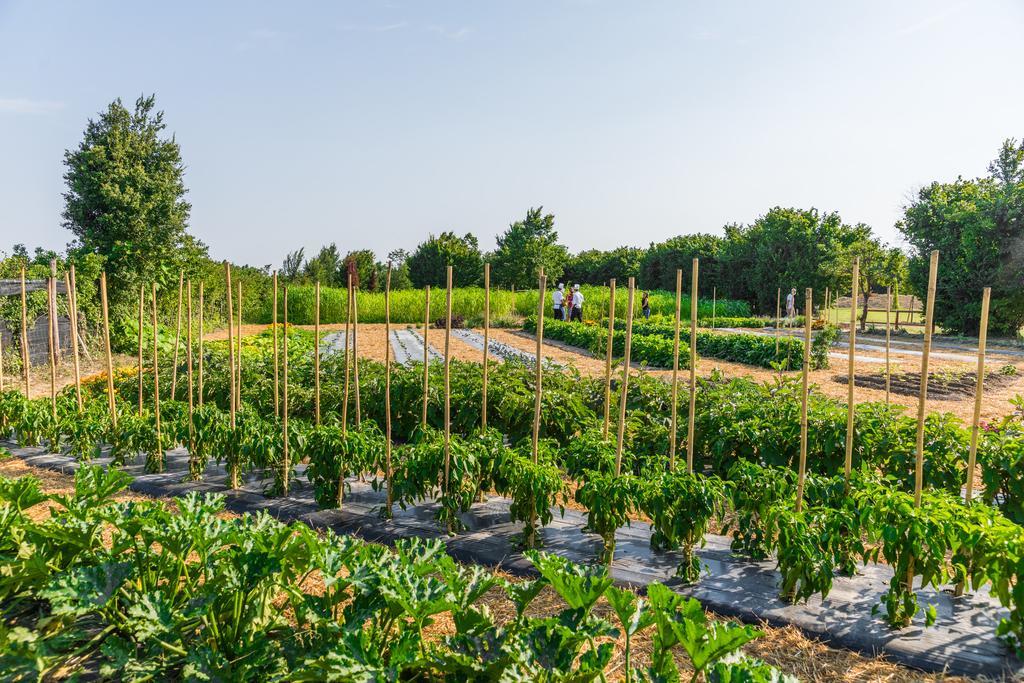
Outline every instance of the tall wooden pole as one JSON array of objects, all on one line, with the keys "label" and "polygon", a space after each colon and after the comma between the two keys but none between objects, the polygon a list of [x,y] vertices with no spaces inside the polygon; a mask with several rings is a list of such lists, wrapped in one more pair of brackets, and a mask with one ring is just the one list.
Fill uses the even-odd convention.
[{"label": "tall wooden pole", "polygon": [[236,410],[241,410],[242,404],[242,313],[243,306],[242,297],[242,283],[240,279],[237,283],[237,316],[236,339],[236,369],[237,377],[235,385],[236,396],[235,400]]},{"label": "tall wooden pole", "polygon": [[717,289],[716,285],[713,289],[712,314],[712,320],[711,329],[714,330],[716,326],[716,313],[717,293]]},{"label": "tall wooden pole", "polygon": [[676,299],[673,346],[673,366],[671,386],[671,418],[669,452],[668,471],[674,471],[677,446],[678,423],[678,381],[681,313],[682,269],[676,269]]},{"label": "tall wooden pole", "polygon": [[425,429],[427,425],[428,416],[429,394],[429,339],[428,339],[430,323],[430,286],[426,284],[425,291],[425,308],[423,332],[423,345],[424,349],[423,362],[423,391],[422,414],[421,425]]},{"label": "tall wooden pole", "polygon": [[444,492],[448,491],[449,487],[450,465],[450,350],[449,346],[452,315],[452,266],[446,266],[446,318],[444,352],[444,443],[445,449],[444,472]]},{"label": "tall wooden pole", "polygon": [[977,376],[971,436],[966,483],[965,502],[969,505],[972,499],[975,468],[983,394],[985,370],[984,366],[991,291],[991,287],[985,287],[983,291],[977,364]]},{"label": "tall wooden pole", "polygon": [[197,394],[197,402],[200,407],[204,402],[204,303],[204,282],[200,279],[199,286],[198,336],[198,371]]},{"label": "tall wooden pole", "polygon": [[[60,361],[59,351],[60,347],[60,336],[57,315],[57,274],[56,259],[49,259],[51,285],[49,291],[49,303],[52,314],[49,319],[50,330],[53,336],[53,343],[50,345],[53,347],[54,365],[58,364]],[[55,371],[53,379],[55,385]]]},{"label": "tall wooden pole", "polygon": [[542,347],[544,320],[544,302],[546,283],[546,277],[542,267],[539,272],[538,282],[539,290],[536,332],[535,375],[535,390],[534,415],[532,437],[532,459],[535,464],[538,460],[539,437],[542,397],[543,365]]},{"label": "tall wooden pole", "polygon": [[860,258],[856,257],[853,262],[852,269],[852,295],[850,311],[850,321],[848,359],[847,419],[845,449],[844,472],[845,481],[848,489],[852,466],[852,461],[855,415],[855,359],[856,337],[856,304],[858,296]]},{"label": "tall wooden pole", "polygon": [[175,400],[178,372],[179,349],[180,345],[183,304],[184,282],[183,271],[179,275],[178,303],[177,308],[175,337],[173,358],[172,365],[172,379],[170,397],[171,401]]},{"label": "tall wooden pole", "polygon": [[917,420],[915,483],[915,506],[920,508],[923,484],[924,444],[924,431],[928,384],[928,369],[934,319],[934,309],[939,251],[931,251],[926,308],[925,313],[925,325],[921,364],[920,388]]},{"label": "tall wooden pole", "polygon": [[[315,425],[319,426],[321,421],[320,380],[320,283],[318,279],[315,285],[314,322],[314,406]],[[389,339],[385,339],[385,347],[389,347]]]},{"label": "tall wooden pole", "polygon": [[[282,336],[282,361],[283,365],[282,372],[283,376],[281,414],[282,426],[282,492],[285,497],[289,494],[290,472],[289,434],[288,427],[289,401],[288,388],[289,384],[288,361],[288,288],[286,284],[283,289],[283,312],[284,332]],[[339,481],[339,507],[343,489]]]},{"label": "tall wooden pole", "polygon": [[24,393],[26,398],[30,398],[30,357],[28,341],[27,314],[26,271],[24,264],[21,268],[21,341],[22,363],[24,386]]},{"label": "tall wooden pole", "polygon": [[[65,274],[65,280],[69,305],[71,341],[77,406],[80,414],[84,408],[81,387],[79,348],[77,291],[75,267],[73,263]],[[2,388],[2,379],[0,379],[0,388]]]},{"label": "tall wooden pole", "polygon": [[606,346],[604,396],[604,408],[603,439],[609,439],[611,404],[611,381],[614,338],[614,325],[616,317],[615,300],[616,278],[611,278],[609,282],[609,298],[608,331]]},{"label": "tall wooden pole", "polygon": [[361,424],[361,397],[358,352],[358,283],[353,288],[352,300],[353,322],[353,348],[352,352],[353,360],[353,376],[355,399],[355,423],[358,428]]},{"label": "tall wooden pole", "polygon": [[276,270],[273,273],[273,304],[272,319],[273,341],[273,374],[274,396],[274,412],[276,417],[280,417],[280,410],[279,397],[280,393],[279,380],[279,345],[278,322],[278,274]]},{"label": "tall wooden pole", "polygon": [[194,437],[193,421],[194,409],[193,357],[193,308],[192,303],[193,295],[191,278],[187,282],[187,305],[186,320],[187,324],[186,335],[186,361],[187,367],[186,374],[188,398],[187,399],[189,419],[189,445],[191,450]]},{"label": "tall wooden pole", "polygon": [[812,318],[810,314],[813,304],[813,293],[811,288],[806,288],[805,295],[805,310],[804,341],[801,392],[800,449],[798,471],[798,481],[796,507],[796,513],[801,512],[803,502],[806,472],[806,465],[808,446],[808,405],[809,383],[810,352],[812,341]]},{"label": "tall wooden pole", "polygon": [[108,409],[112,427],[117,427],[117,416],[114,389],[112,355],[110,337],[107,288],[105,271],[101,271],[100,280],[101,307],[102,313],[105,354],[106,358]]},{"label": "tall wooden pole", "polygon": [[487,431],[488,380],[489,332],[490,302],[490,263],[484,263],[484,332],[482,376],[481,431]]},{"label": "tall wooden pole", "polygon": [[390,292],[392,269],[392,264],[389,260],[387,268],[384,299],[385,309],[385,435],[385,473],[387,489],[384,515],[387,519],[392,516],[393,497],[392,478],[392,426],[391,403],[391,354],[390,331]]},{"label": "tall wooden pole", "polygon": [[[229,404],[230,426],[233,434],[236,427],[236,417],[237,403],[234,349],[234,315],[230,264],[225,260],[226,294],[228,309],[228,337],[229,383],[230,399]],[[235,463],[236,457],[231,457],[229,464],[229,470],[230,486],[233,489],[238,487],[238,471]],[[235,456],[238,454],[230,454]]]},{"label": "tall wooden pole", "polygon": [[155,472],[162,472],[164,468],[164,456],[161,432],[161,424],[159,380],[158,336],[157,331],[158,327],[157,316],[157,286],[155,282],[151,284],[153,343],[152,349],[153,355],[153,368],[154,390],[153,399],[156,437]]},{"label": "tall wooden pole", "polygon": [[[52,273],[48,280],[48,329],[49,351],[50,379],[51,409],[53,417],[56,418],[57,414],[56,401],[56,358],[57,354],[56,347],[57,339],[55,335],[54,325],[56,320],[56,278]],[[51,260],[51,270],[55,269],[54,262]]]},{"label": "tall wooden pole", "polygon": [[632,331],[635,285],[635,279],[631,276],[628,280],[628,290],[624,347],[623,368],[623,375],[620,393],[617,440],[615,466],[616,477],[620,474],[625,432],[625,417],[631,357]]},{"label": "tall wooden pole", "polygon": [[[141,416],[143,412],[143,330],[145,322],[144,317],[145,285],[140,285],[139,302],[139,317],[138,321],[139,325],[138,340],[138,414]],[[157,331],[154,330],[154,336]]]},{"label": "tall wooden pole", "polygon": [[777,288],[777,308],[776,313],[775,336],[775,355],[777,359],[779,349],[779,337],[781,325],[781,288]]},{"label": "tall wooden pole", "polygon": [[698,282],[699,258],[694,258],[692,262],[691,310],[689,377],[689,403],[687,449],[687,472],[692,473],[693,469],[695,428],[696,371],[697,359],[697,325],[698,303]]},{"label": "tall wooden pole", "polygon": [[345,334],[345,369],[343,395],[342,416],[342,426],[343,432],[347,433],[348,421],[348,411],[350,392],[350,381],[351,369],[350,350],[352,343],[352,338],[350,333],[350,329],[352,317],[352,276],[350,271],[347,276],[347,296]]},{"label": "tall wooden pole", "polygon": [[830,292],[828,287],[826,287],[823,305],[823,309],[824,315],[826,322],[828,322],[828,315],[830,296]]},{"label": "tall wooden pole", "polygon": [[890,405],[891,374],[890,353],[891,336],[890,329],[891,295],[891,287],[887,287],[886,295],[885,328],[885,401],[886,405]]}]

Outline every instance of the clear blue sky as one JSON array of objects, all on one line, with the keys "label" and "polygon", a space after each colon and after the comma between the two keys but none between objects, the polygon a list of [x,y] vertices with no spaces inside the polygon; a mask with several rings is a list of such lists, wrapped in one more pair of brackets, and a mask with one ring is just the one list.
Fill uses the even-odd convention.
[{"label": "clear blue sky", "polygon": [[431,231],[472,231],[491,249],[496,234],[537,204],[554,213],[561,238],[573,250],[644,244],[682,233],[719,230],[728,222],[749,222],[775,204],[838,210],[847,222],[866,222],[894,243],[900,208],[916,188],[932,180],[981,175],[1004,137],[1024,137],[1024,4],[1020,0],[833,2],[626,2],[575,0],[524,2],[430,2],[419,0],[336,3],[0,1],[0,250],[16,242],[60,248],[71,238],[60,226],[63,150],[77,144],[86,122],[117,96],[128,102],[153,91],[182,147],[193,209],[190,230],[210,246],[211,256],[259,265],[278,264],[286,251],[336,241],[341,249],[372,248],[381,256],[394,247],[412,248]]}]

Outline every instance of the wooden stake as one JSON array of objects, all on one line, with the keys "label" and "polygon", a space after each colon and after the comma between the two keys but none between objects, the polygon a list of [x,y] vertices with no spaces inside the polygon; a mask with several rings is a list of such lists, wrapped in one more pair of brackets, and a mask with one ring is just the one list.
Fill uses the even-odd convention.
[{"label": "wooden stake", "polygon": [[829,288],[826,286],[823,306],[824,317],[827,323],[828,321],[829,299],[830,295]]},{"label": "wooden stake", "polygon": [[[51,407],[53,417],[56,418],[57,414],[56,401],[56,338],[54,330],[54,326],[56,319],[56,278],[52,273],[48,280],[48,329],[49,351],[50,379]],[[55,270],[54,262],[51,260],[51,271]]]},{"label": "wooden stake", "polygon": [[885,401],[886,405],[890,405],[891,374],[890,357],[890,343],[891,339],[890,330],[891,294],[891,287],[887,287],[886,297],[885,340]]},{"label": "wooden stake", "polygon": [[[49,304],[52,315],[50,316],[49,323],[53,337],[52,345],[55,365],[60,363],[60,338],[59,327],[57,317],[57,276],[56,259],[50,259],[50,276],[51,284],[49,292]],[[55,382],[55,372],[54,374],[54,384]]]},{"label": "wooden stake", "polygon": [[443,491],[447,492],[449,487],[450,465],[450,350],[449,346],[452,314],[452,281],[453,275],[452,266],[446,266],[446,319],[444,353],[444,438],[445,450],[444,473],[444,486]]},{"label": "wooden stake", "polygon": [[539,287],[537,327],[536,332],[535,377],[535,391],[534,414],[532,437],[532,458],[534,463],[538,462],[539,434],[542,399],[542,381],[543,377],[542,350],[544,319],[544,302],[546,283],[546,277],[542,267],[539,272]]},{"label": "wooden stake", "polygon": [[852,466],[852,460],[855,416],[855,358],[856,336],[856,304],[858,295],[859,279],[859,257],[855,257],[852,266],[852,295],[850,313],[849,347],[848,352],[848,368],[847,417],[845,449],[844,474],[846,486],[848,489]]},{"label": "wooden stake", "polygon": [[717,290],[716,285],[713,289],[712,317],[711,329],[714,330],[716,326],[716,312]]},{"label": "wooden stake", "polygon": [[3,353],[2,334],[0,334],[0,394],[2,394],[5,390],[4,376],[3,363]]},{"label": "wooden stake", "polygon": [[106,357],[108,409],[112,427],[117,428],[117,414],[114,393],[113,368],[109,324],[109,315],[106,276],[105,271],[101,271],[100,280],[101,307],[102,313],[105,353]]},{"label": "wooden stake", "polygon": [[[73,353],[73,364],[77,406],[80,414],[84,409],[81,387],[78,323],[77,291],[75,267],[73,263],[65,274],[65,280],[69,305],[70,321],[71,344]],[[2,373],[0,373],[0,390],[2,390]]]},{"label": "wooden stake", "polygon": [[348,411],[350,391],[350,373],[351,365],[350,354],[351,340],[350,328],[352,317],[352,278],[351,273],[348,273],[347,280],[347,292],[345,334],[345,368],[342,413],[342,424],[343,432],[347,434],[348,420]]},{"label": "wooden stake", "polygon": [[979,341],[977,365],[977,377],[968,465],[966,477],[966,485],[965,502],[969,505],[972,499],[974,474],[976,465],[976,458],[983,393],[985,368],[984,367],[991,288],[986,286],[983,290],[983,295],[979,333]]},{"label": "wooden stake", "polygon": [[[233,433],[236,426],[237,395],[234,351],[235,347],[234,336],[234,316],[230,264],[225,260],[226,292],[228,311],[228,345],[229,367],[229,388],[230,396],[229,405],[230,427]],[[237,454],[229,454],[229,467],[230,489],[238,488],[238,479]]]},{"label": "wooden stake", "polygon": [[484,263],[484,333],[482,379],[481,427],[482,432],[487,430],[487,414],[488,368],[489,340],[490,287],[490,263]]},{"label": "wooden stake", "polygon": [[384,513],[385,518],[390,518],[392,514],[393,499],[392,476],[392,426],[391,403],[391,354],[390,331],[390,290],[392,270],[392,264],[389,260],[387,268],[384,299],[385,311],[385,437],[385,473],[387,489]]},{"label": "wooden stake", "polygon": [[630,366],[634,301],[635,279],[631,276],[628,280],[628,288],[623,366],[623,375],[620,392],[619,412],[615,468],[615,475],[618,476],[621,472],[621,460],[623,451],[625,431],[625,417],[627,398]]},{"label": "wooden stake", "polygon": [[204,402],[204,355],[203,351],[204,341],[204,282],[200,279],[199,288],[198,334],[198,355],[199,353],[198,366],[197,401],[199,406],[202,406]]},{"label": "wooden stake", "polygon": [[236,339],[236,369],[237,377],[235,386],[236,396],[235,398],[236,410],[241,410],[242,406],[242,312],[243,305],[242,298],[242,283],[239,279],[237,283],[237,316]]},{"label": "wooden stake", "polygon": [[616,317],[615,300],[616,278],[611,278],[609,282],[609,302],[608,325],[608,335],[606,345],[605,372],[604,420],[603,427],[603,440],[609,439],[611,400],[611,380],[614,337],[614,325]]},{"label": "wooden stake", "polygon": [[800,449],[798,471],[798,481],[796,507],[796,512],[800,513],[802,509],[806,472],[806,465],[808,446],[808,405],[809,383],[810,352],[812,341],[812,317],[809,313],[813,306],[813,293],[811,288],[807,288],[805,292],[805,310],[809,312],[805,314],[803,359],[802,372],[800,434]]},{"label": "wooden stake", "polygon": [[187,282],[187,311],[186,318],[187,322],[186,339],[187,388],[188,398],[187,397],[189,420],[189,438],[190,450],[194,439],[194,426],[193,421],[194,407],[193,360],[193,330],[192,283],[190,278]]},{"label": "wooden stake", "polygon": [[775,332],[775,355],[777,359],[779,349],[779,338],[781,323],[781,288],[777,288],[777,306]]},{"label": "wooden stake", "polygon": [[279,381],[279,346],[278,323],[278,274],[276,270],[273,273],[273,305],[272,318],[273,340],[273,366],[274,402],[274,412],[276,417],[280,417],[280,413],[279,396],[280,392]]},{"label": "wooden stake", "polygon": [[680,341],[681,311],[682,269],[676,269],[676,299],[673,346],[673,366],[671,388],[671,416],[670,437],[668,471],[674,471],[677,446],[678,390],[679,353]]},{"label": "wooden stake", "polygon": [[178,373],[179,347],[180,345],[184,282],[183,271],[179,275],[179,282],[178,301],[176,319],[176,327],[173,358],[172,365],[172,380],[170,398],[172,401],[175,399]]},{"label": "wooden stake", "polygon": [[924,431],[928,384],[928,368],[934,318],[934,310],[939,252],[935,250],[931,252],[925,319],[924,339],[922,352],[920,389],[917,420],[915,484],[915,506],[920,508],[923,486],[924,444]]},{"label": "wooden stake", "polygon": [[353,358],[353,375],[355,399],[355,422],[357,429],[361,424],[361,400],[359,372],[358,350],[358,287],[354,285],[352,297],[353,325],[353,348],[352,352]]},{"label": "wooden stake", "polygon": [[138,414],[141,416],[143,412],[143,339],[144,317],[145,285],[140,285],[139,308],[138,354]]},{"label": "wooden stake", "polygon": [[27,318],[26,270],[24,264],[21,269],[21,344],[24,387],[24,393],[26,398],[30,398],[30,357],[28,341]]},{"label": "wooden stake", "polygon": [[[288,288],[286,284],[283,289],[283,311],[284,331],[282,343],[283,368],[282,403],[281,407],[282,435],[283,439],[282,446],[282,492],[285,497],[289,495],[290,469],[289,438],[288,424],[289,402],[288,387],[289,383],[288,364]],[[339,508],[344,487],[340,487],[338,496]]]},{"label": "wooden stake", "polygon": [[[319,279],[315,284],[314,327],[314,408],[315,424],[319,427],[321,420],[320,384],[320,283]],[[386,339],[385,347],[389,347],[389,339]]]},{"label": "wooden stake", "polygon": [[430,322],[430,286],[426,284],[425,291],[425,309],[423,333],[423,344],[424,348],[423,365],[423,394],[422,417],[421,423],[423,428],[427,427],[429,396],[429,342],[428,338]]},{"label": "wooden stake", "polygon": [[159,382],[159,375],[157,305],[157,299],[156,295],[157,289],[155,281],[151,286],[153,345],[153,364],[154,392],[153,397],[156,440],[156,472],[162,472],[164,468],[164,454],[162,445]]},{"label": "wooden stake", "polygon": [[697,362],[697,355],[696,351],[697,341],[698,288],[699,258],[694,258],[692,264],[691,303],[691,308],[689,388],[689,404],[687,450],[687,473],[693,473],[695,427],[696,368]]}]

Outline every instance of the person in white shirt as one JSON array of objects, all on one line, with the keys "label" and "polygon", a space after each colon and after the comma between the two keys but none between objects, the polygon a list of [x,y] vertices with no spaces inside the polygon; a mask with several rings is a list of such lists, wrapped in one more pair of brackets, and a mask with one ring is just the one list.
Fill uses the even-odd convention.
[{"label": "person in white shirt", "polygon": [[559,283],[556,290],[553,291],[552,296],[554,318],[561,321],[565,320],[563,309],[564,291],[564,283]]},{"label": "person in white shirt", "polygon": [[582,307],[584,300],[583,294],[580,291],[579,284],[573,285],[573,292],[571,302],[571,308],[570,321],[577,321],[582,322]]},{"label": "person in white shirt", "polygon": [[792,287],[791,292],[787,294],[786,301],[786,314],[788,318],[795,318],[797,314],[796,315],[795,301],[796,289]]}]

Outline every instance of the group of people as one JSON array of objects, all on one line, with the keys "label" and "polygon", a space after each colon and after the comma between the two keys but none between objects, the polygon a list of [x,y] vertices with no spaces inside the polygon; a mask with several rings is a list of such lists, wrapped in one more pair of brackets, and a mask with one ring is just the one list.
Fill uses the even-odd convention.
[{"label": "group of people", "polygon": [[574,285],[570,293],[566,295],[564,283],[559,283],[556,289],[552,293],[553,313],[555,320],[582,322],[582,307],[584,300],[579,284]]}]

